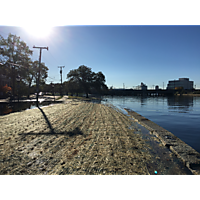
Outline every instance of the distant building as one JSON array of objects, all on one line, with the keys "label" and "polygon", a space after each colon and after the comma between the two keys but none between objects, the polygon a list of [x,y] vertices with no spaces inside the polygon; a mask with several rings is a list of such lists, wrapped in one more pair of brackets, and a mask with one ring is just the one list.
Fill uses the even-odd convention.
[{"label": "distant building", "polygon": [[188,90],[194,89],[193,88],[194,83],[193,81],[189,81],[189,78],[179,78],[179,80],[175,80],[169,81],[168,86],[167,84],[167,89],[170,90],[177,88],[183,87],[181,88]]},{"label": "distant building", "polygon": [[159,90],[159,86],[157,84],[155,87],[155,90]]},{"label": "distant building", "polygon": [[147,90],[147,86],[142,82],[141,81],[141,85],[137,86],[136,87],[137,90]]}]

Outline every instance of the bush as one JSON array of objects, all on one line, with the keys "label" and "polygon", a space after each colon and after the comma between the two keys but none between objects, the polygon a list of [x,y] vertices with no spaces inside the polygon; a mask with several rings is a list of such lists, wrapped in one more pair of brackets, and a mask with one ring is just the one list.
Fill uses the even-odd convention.
[{"label": "bush", "polygon": [[3,94],[3,96],[7,97],[8,96],[11,94],[12,88],[8,86],[7,87],[7,83],[5,86],[1,87],[0,88],[0,92],[4,93]]}]

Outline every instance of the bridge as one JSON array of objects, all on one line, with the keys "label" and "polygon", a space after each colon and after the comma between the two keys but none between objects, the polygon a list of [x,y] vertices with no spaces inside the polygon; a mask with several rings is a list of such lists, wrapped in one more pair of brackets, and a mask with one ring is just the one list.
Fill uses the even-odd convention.
[{"label": "bridge", "polygon": [[126,96],[166,96],[173,95],[178,91],[176,90],[160,90],[162,89],[156,90],[141,90],[125,89],[112,89],[114,90],[110,90],[110,95],[117,95],[121,96],[119,95]]},{"label": "bridge", "polygon": [[137,95],[142,96],[146,95],[147,96],[166,96],[173,95],[178,91],[174,90],[133,90],[133,95]]}]

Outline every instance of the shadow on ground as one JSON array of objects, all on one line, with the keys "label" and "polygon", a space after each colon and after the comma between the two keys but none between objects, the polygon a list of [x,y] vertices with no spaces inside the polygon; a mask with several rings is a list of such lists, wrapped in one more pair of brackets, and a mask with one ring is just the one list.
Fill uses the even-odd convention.
[{"label": "shadow on ground", "polygon": [[80,135],[84,135],[82,131],[78,128],[76,128],[72,131],[66,132],[53,132],[55,131],[51,132],[53,131],[47,132],[33,132],[18,134],[22,136],[37,135],[35,136],[39,135],[37,136],[42,135],[48,135],[46,136],[50,135],[48,136],[53,135],[64,135],[72,137],[75,136]]},{"label": "shadow on ground", "polygon": [[45,120],[50,130],[50,132],[31,132],[19,134],[20,135],[24,136],[33,135],[39,135],[37,136],[42,135],[66,135],[71,137],[79,135],[83,135],[83,133],[77,126],[73,131],[65,132],[56,132],[53,128],[48,118],[43,110],[39,107],[38,108],[41,112],[42,113]]}]

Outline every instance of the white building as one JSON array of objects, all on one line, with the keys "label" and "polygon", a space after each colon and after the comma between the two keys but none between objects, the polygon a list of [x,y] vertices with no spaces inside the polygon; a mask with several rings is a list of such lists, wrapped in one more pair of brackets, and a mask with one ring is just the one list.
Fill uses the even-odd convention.
[{"label": "white building", "polygon": [[141,81],[141,85],[137,86],[136,87],[137,90],[147,90],[147,86],[142,82]]},{"label": "white building", "polygon": [[169,81],[168,86],[167,84],[167,89],[170,89],[168,90],[173,89],[173,90],[177,87],[183,87],[183,89],[189,89],[189,90],[193,89],[194,82],[193,81],[189,81],[189,78],[179,78],[179,80],[175,80]]}]

